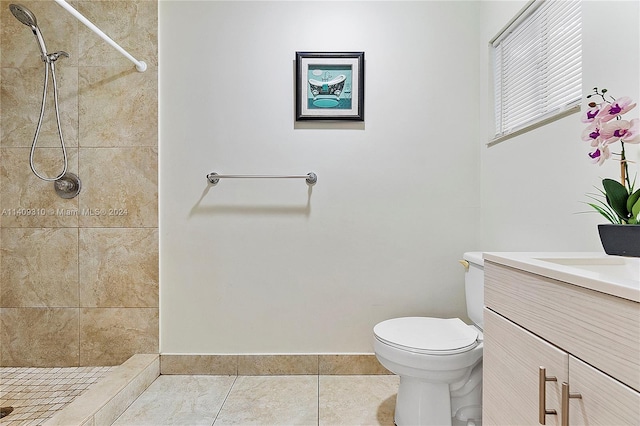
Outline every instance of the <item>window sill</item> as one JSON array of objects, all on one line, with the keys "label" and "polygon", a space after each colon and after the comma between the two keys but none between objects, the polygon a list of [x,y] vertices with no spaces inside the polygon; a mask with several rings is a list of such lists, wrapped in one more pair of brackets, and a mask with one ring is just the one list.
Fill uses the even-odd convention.
[{"label": "window sill", "polygon": [[491,147],[504,141],[523,134],[540,127],[577,112],[581,110],[581,104],[575,104],[563,110],[543,118],[539,121],[533,123],[509,133],[495,138],[486,143],[487,147]]}]

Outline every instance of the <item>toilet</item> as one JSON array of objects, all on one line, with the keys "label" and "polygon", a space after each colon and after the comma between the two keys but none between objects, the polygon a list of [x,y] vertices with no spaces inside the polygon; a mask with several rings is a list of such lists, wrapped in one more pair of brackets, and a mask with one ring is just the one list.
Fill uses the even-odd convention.
[{"label": "toilet", "polygon": [[460,262],[466,267],[465,286],[467,314],[474,324],[469,325],[457,318],[408,317],[391,319],[378,323],[374,328],[374,351],[381,364],[400,378],[394,417],[396,426],[421,425],[481,425],[483,329],[483,302],[484,280],[482,252],[467,252]]}]

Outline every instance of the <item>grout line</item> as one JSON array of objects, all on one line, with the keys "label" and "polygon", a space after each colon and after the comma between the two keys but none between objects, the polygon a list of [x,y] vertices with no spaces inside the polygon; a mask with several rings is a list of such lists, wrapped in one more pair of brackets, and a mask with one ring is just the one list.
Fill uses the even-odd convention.
[{"label": "grout line", "polygon": [[81,288],[80,253],[80,229],[78,226],[77,231],[76,239],[77,261],[77,295],[78,323],[78,344],[77,365],[80,366],[81,360],[81,338],[82,334],[80,316],[81,318],[81,310],[80,308],[82,304],[81,297]]},{"label": "grout line", "polygon": [[320,422],[320,376],[318,373],[317,380],[317,425],[319,426]]},{"label": "grout line", "polygon": [[215,423],[225,404],[232,390],[235,385],[238,378],[238,377],[237,373],[234,378],[233,382],[229,388],[229,389],[219,409],[214,418],[213,422],[211,426],[215,425]]}]

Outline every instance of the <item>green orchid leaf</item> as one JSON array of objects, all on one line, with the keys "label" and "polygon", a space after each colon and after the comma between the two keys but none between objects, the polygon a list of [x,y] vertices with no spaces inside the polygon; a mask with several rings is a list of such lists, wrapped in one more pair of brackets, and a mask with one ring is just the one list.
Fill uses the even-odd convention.
[{"label": "green orchid leaf", "polygon": [[612,208],[606,201],[606,194],[601,189],[597,189],[602,193],[602,198],[594,194],[587,194],[587,197],[595,201],[597,204],[591,203],[586,203],[597,211],[602,215],[610,222],[614,224],[619,224],[624,222],[618,216]]},{"label": "green orchid leaf", "polygon": [[[634,218],[639,218],[640,216],[640,200],[639,198],[631,208],[630,210]],[[640,191],[640,190],[638,191],[639,193]]]},{"label": "green orchid leaf", "polygon": [[629,196],[626,188],[616,180],[606,178],[602,180],[602,184],[606,193],[607,201],[611,207],[620,218],[624,220],[628,219],[627,200]]},{"label": "green orchid leaf", "polygon": [[640,199],[640,189],[639,189],[633,193],[628,197],[626,205],[627,207],[627,211],[632,213],[633,207]]},{"label": "green orchid leaf", "polygon": [[604,217],[611,223],[619,223],[619,219],[618,219],[617,215],[613,214],[609,211],[609,206],[606,206],[606,208],[604,208],[596,204],[590,203],[586,203],[598,212]]}]

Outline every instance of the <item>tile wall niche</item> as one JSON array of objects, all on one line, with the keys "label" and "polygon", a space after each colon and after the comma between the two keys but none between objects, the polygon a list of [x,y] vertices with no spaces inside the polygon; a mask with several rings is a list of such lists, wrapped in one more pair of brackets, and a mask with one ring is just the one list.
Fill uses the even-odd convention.
[{"label": "tile wall niche", "polygon": [[[157,1],[75,1],[70,3],[134,56],[147,63],[148,69],[140,74],[129,61],[54,2],[21,0],[36,16],[49,52],[65,50],[71,58],[59,59],[56,64],[62,125],[69,156],[69,171],[80,176],[83,189],[78,197],[68,200],[57,197],[51,183],[38,180],[29,169],[29,152],[39,112],[44,71],[36,41],[29,28],[17,21],[9,11],[9,1],[0,1],[0,212],[0,366],[79,366],[120,364],[136,353],[158,353],[158,182]],[[46,175],[56,175],[62,166],[52,106],[50,101],[36,153],[36,166]]]}]

